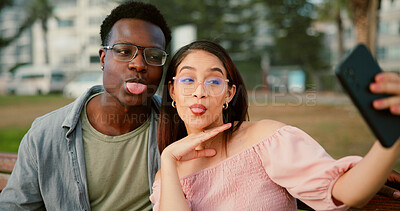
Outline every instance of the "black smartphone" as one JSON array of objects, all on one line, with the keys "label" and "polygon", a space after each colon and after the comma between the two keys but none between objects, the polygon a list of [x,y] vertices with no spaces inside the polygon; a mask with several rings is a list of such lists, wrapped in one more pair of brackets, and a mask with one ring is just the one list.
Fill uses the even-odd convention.
[{"label": "black smartphone", "polygon": [[375,75],[383,71],[375,60],[366,46],[362,44],[359,44],[346,56],[343,59],[335,69],[336,76],[337,76],[343,87],[346,91],[376,137],[384,147],[391,147],[400,136],[400,116],[391,114],[389,109],[381,110],[377,110],[373,108],[373,101],[377,99],[389,97],[391,95],[381,94],[374,94],[370,91],[369,86],[374,80]]}]

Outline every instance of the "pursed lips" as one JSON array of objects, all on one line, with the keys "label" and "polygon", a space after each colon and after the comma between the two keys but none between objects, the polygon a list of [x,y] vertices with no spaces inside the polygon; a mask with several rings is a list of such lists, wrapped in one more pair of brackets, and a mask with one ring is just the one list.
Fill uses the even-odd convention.
[{"label": "pursed lips", "polygon": [[207,109],[204,105],[200,104],[194,104],[189,107],[192,113],[197,116],[203,115],[206,111]]}]

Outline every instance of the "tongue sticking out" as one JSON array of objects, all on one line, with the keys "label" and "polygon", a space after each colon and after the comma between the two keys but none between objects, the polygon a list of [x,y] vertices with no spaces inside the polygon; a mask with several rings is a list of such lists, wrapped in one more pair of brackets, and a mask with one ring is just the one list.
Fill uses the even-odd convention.
[{"label": "tongue sticking out", "polygon": [[128,83],[127,81],[126,86],[127,89],[130,93],[138,95],[139,94],[143,93],[147,88],[147,86],[143,84],[139,83]]}]

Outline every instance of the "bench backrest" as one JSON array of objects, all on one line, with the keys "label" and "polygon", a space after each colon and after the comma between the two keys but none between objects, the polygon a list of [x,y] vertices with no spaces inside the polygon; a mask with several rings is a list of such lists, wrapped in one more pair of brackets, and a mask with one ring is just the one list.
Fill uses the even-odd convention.
[{"label": "bench backrest", "polygon": [[14,167],[15,163],[17,159],[17,154],[5,153],[0,153],[0,192],[3,190],[7,183],[9,177]]}]

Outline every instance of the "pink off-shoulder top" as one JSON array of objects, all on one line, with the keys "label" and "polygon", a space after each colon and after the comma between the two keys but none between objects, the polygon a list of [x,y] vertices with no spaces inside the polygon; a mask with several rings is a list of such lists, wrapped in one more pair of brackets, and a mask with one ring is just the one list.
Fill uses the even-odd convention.
[{"label": "pink off-shoulder top", "polygon": [[[296,197],[316,210],[344,210],[348,208],[344,205],[336,205],[333,201],[331,193],[333,185],[340,176],[362,159],[358,156],[350,156],[337,160],[333,159],[314,139],[300,129],[290,126],[284,126],[276,131],[270,136],[249,148],[224,160],[217,164],[179,179],[189,207],[193,210],[296,210]],[[153,193],[149,198],[154,204],[154,211],[159,209],[161,180],[156,180],[153,185]]]}]

